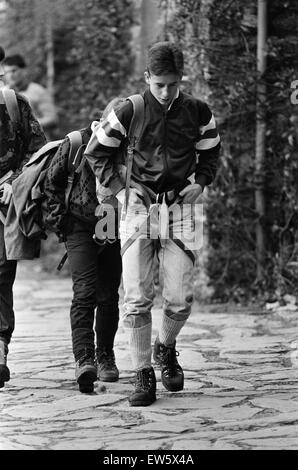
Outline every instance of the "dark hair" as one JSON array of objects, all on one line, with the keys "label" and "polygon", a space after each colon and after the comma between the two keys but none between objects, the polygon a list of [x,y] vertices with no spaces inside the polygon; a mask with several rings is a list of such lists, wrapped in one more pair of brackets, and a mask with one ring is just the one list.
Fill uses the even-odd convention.
[{"label": "dark hair", "polygon": [[165,41],[156,43],[149,48],[147,55],[147,70],[150,74],[151,71],[154,75],[173,74],[178,74],[181,78],[183,74],[184,62],[183,55],[182,51],[179,46],[171,42]]},{"label": "dark hair", "polygon": [[0,46],[0,63],[5,57],[5,53],[4,49]]},{"label": "dark hair", "polygon": [[4,64],[10,66],[16,66],[20,68],[24,68],[26,67],[26,63],[22,55],[18,54],[14,54],[16,55],[7,56],[4,61]]}]

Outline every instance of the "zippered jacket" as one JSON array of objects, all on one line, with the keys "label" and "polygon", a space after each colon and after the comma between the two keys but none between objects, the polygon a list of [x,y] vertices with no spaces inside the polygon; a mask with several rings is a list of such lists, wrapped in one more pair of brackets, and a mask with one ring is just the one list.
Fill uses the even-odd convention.
[{"label": "zippered jacket", "polygon": [[[132,169],[132,180],[157,194],[175,189],[183,183],[194,173],[195,181],[203,187],[210,184],[214,179],[216,172],[220,146],[220,140],[213,115],[207,104],[181,91],[166,112],[148,89],[144,94],[145,110],[144,123],[140,138],[137,144]],[[127,100],[122,103],[118,108],[112,110],[103,121],[94,126],[93,133],[85,151],[85,155],[89,162],[99,182],[98,194],[103,199],[111,194],[116,195],[125,185],[118,172],[113,157],[115,151],[126,137],[133,111],[131,103]]]},{"label": "zippered jacket", "polygon": [[20,122],[16,126],[11,120],[4,102],[0,104],[0,178],[4,176],[9,170],[13,170],[13,176],[6,182],[10,184],[20,173],[24,164],[28,162],[32,154],[42,147],[46,142],[44,134],[40,125],[34,115],[28,103],[26,98],[16,93],[20,114]]}]

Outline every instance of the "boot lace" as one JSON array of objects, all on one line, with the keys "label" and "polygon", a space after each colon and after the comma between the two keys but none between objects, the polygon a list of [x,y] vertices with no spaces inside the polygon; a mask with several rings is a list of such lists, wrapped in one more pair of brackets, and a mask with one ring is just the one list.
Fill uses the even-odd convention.
[{"label": "boot lace", "polygon": [[142,390],[146,390],[146,391],[150,390],[153,385],[153,375],[151,369],[144,369],[142,370],[137,372],[136,377],[136,383],[135,381],[136,389],[137,391]]},{"label": "boot lace", "polygon": [[162,347],[160,350],[160,358],[164,372],[170,376],[173,376],[177,374],[177,368],[179,371],[180,367],[180,366],[176,358],[180,355],[178,351],[173,347]]},{"label": "boot lace", "polygon": [[104,351],[100,353],[98,357],[98,362],[104,367],[102,368],[111,369],[116,368],[115,357],[115,356],[113,351],[107,352],[109,351]]},{"label": "boot lace", "polygon": [[87,364],[94,365],[94,359],[93,354],[92,354],[89,352],[85,352],[78,360],[78,365],[81,366],[84,364]]}]

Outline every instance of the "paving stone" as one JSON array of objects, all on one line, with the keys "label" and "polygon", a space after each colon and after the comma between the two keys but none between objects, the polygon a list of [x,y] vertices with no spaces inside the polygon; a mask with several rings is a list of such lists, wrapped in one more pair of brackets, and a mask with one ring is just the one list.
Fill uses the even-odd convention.
[{"label": "paving stone", "polygon": [[211,381],[213,385],[214,385],[225,388],[232,388],[236,389],[245,390],[252,388],[253,386],[251,383],[240,380],[231,379],[218,377],[215,377],[208,375],[208,381]]},{"label": "paving stone", "polygon": [[[195,303],[191,316],[177,339],[177,349],[180,353],[179,360],[185,371],[185,389],[177,393],[166,392],[161,383],[160,372],[156,367],[157,383],[157,400],[151,407],[130,407],[127,398],[133,390],[132,380],[134,375],[127,345],[127,334],[120,321],[115,343],[116,362],[120,370],[120,381],[115,383],[95,382],[95,394],[80,394],[75,380],[69,316],[71,297],[71,279],[54,276],[49,279],[34,268],[34,263],[20,264],[15,289],[16,328],[9,352],[9,363],[12,379],[0,392],[0,449],[61,449],[155,450],[159,449],[184,450],[293,449],[297,449],[298,397],[298,374],[292,359],[294,341],[298,341],[297,331],[298,321],[297,312],[286,310],[267,312],[253,309],[228,306],[202,306]],[[162,302],[158,297],[153,312],[152,346],[162,320]]]},{"label": "paving stone", "polygon": [[273,397],[271,398],[266,397],[262,398],[256,398],[249,401],[255,406],[257,406],[263,408],[270,408],[283,412],[298,411],[298,402],[285,399],[281,400]]},{"label": "paving stone", "polygon": [[31,450],[32,448],[33,447],[21,444],[18,443],[13,440],[7,439],[0,435],[0,450]]},{"label": "paving stone", "polygon": [[67,397],[64,399],[55,400],[55,403],[38,403],[33,406],[31,405],[17,406],[6,409],[6,414],[24,419],[27,418],[41,418],[52,417],[67,412],[91,407],[102,406],[106,404],[110,405],[127,397],[119,395],[106,394],[96,395],[85,395],[81,394],[76,396]]}]

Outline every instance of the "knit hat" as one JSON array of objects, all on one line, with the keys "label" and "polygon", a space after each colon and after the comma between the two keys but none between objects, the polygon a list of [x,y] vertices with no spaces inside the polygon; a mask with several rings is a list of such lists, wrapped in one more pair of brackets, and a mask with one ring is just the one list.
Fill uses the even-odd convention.
[{"label": "knit hat", "polygon": [[5,57],[5,53],[4,49],[0,46],[0,63],[2,62]]}]

